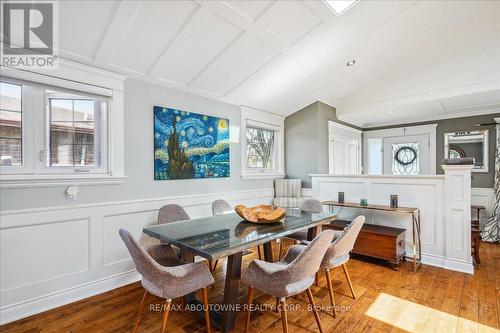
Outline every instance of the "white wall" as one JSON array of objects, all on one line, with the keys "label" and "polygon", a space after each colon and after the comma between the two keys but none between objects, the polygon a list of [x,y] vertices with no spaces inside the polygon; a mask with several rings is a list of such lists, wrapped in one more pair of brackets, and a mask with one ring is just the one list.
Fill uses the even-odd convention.
[{"label": "white wall", "polygon": [[125,227],[144,243],[151,241],[142,232],[142,227],[155,223],[158,208],[167,203],[177,203],[185,207],[192,218],[211,215],[211,202],[218,198],[228,199],[232,204],[241,203],[251,205],[271,201],[273,195],[272,180],[240,180],[240,143],[231,143],[231,177],[223,179],[207,179],[160,181],[153,181],[153,106],[158,105],[229,118],[231,126],[240,126],[240,108],[235,106],[136,81],[128,80],[125,85],[125,173],[128,178],[122,185],[81,186],[77,200],[67,202],[64,187],[2,189],[0,195],[1,214],[0,227],[0,318],[2,324],[138,280],[129,256],[118,235],[118,228]]},{"label": "white wall", "polygon": [[182,109],[188,111],[229,118],[231,126],[240,126],[240,107],[184,93],[134,80],[127,80],[125,84],[125,174],[129,179],[122,185],[91,186],[81,187],[76,201],[66,202],[65,187],[55,187],[31,189],[0,189],[0,206],[2,211],[6,210],[103,202],[122,200],[144,199],[176,195],[185,195],[212,192],[245,190],[272,187],[272,180],[261,180],[245,181],[240,179],[240,143],[231,143],[231,177],[218,179],[175,180],[171,181],[153,181],[153,106],[156,105]]}]

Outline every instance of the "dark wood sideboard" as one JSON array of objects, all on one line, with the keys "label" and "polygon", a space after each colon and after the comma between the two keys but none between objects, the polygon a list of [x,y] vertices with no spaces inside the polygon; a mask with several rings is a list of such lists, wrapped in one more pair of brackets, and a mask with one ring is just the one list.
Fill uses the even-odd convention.
[{"label": "dark wood sideboard", "polygon": [[[351,253],[386,260],[393,264],[394,269],[397,269],[399,262],[405,257],[405,229],[364,223],[362,228]],[[323,226],[323,229],[328,228],[339,230],[343,230],[351,221],[337,220],[327,225]]]}]

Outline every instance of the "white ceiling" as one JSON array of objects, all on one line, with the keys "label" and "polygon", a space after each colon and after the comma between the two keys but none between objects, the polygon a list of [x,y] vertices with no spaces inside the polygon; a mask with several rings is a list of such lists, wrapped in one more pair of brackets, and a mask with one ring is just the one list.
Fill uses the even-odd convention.
[{"label": "white ceiling", "polygon": [[[338,18],[319,1],[187,1],[60,1],[60,57],[122,73],[128,76],[223,101],[287,115],[317,100],[335,106],[341,119],[365,126],[466,114],[500,111],[500,1],[374,1],[362,0]],[[351,67],[344,65],[351,59],[356,59],[356,65]]]}]

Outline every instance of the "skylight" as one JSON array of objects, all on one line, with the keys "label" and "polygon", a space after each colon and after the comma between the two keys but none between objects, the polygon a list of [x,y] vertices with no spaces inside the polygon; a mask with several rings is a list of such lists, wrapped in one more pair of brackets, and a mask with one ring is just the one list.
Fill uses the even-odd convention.
[{"label": "skylight", "polygon": [[343,14],[348,10],[356,3],[360,0],[322,0],[323,3],[338,16],[342,15]]}]

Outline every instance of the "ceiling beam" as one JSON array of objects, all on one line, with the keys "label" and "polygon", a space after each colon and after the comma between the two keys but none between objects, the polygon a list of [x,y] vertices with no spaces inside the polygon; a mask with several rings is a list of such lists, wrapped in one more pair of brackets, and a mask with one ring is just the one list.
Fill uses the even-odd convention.
[{"label": "ceiling beam", "polygon": [[121,1],[109,26],[106,33],[99,44],[95,53],[94,62],[101,65],[108,65],[110,60],[116,51],[116,50],[134,18],[141,3],[141,1],[136,1],[129,0],[125,1]]}]

